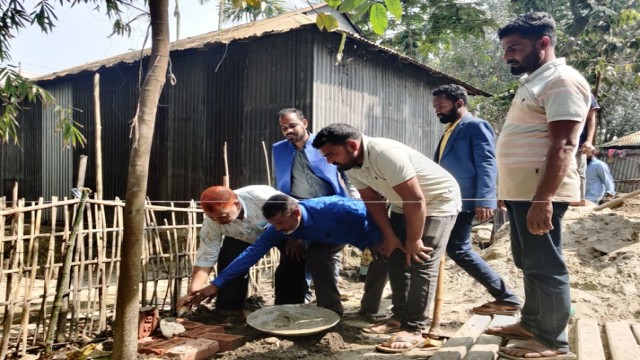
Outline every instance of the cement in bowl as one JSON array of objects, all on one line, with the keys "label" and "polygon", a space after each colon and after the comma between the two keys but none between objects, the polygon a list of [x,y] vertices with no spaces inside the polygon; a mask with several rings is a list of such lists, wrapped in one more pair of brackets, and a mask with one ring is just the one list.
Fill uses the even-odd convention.
[{"label": "cement in bowl", "polygon": [[314,334],[321,332],[334,326],[339,322],[340,318],[336,313],[330,310],[313,305],[303,304],[297,305],[279,305],[263,308],[253,312],[247,317],[246,322],[251,326],[258,330],[274,335],[293,336],[302,336]]}]

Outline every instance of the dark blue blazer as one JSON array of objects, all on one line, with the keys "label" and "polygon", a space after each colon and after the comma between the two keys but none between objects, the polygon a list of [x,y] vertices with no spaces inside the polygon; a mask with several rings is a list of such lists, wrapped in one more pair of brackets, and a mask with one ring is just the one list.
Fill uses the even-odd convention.
[{"label": "dark blue blazer", "polygon": [[[443,151],[443,156],[438,163],[456,179],[461,189],[462,197],[462,212],[473,212],[475,207],[481,207],[496,208],[496,202],[497,168],[495,152],[495,132],[489,123],[482,119],[474,117],[471,113],[467,113],[453,131],[450,136]],[[441,139],[435,153],[435,161],[438,162]]]}]

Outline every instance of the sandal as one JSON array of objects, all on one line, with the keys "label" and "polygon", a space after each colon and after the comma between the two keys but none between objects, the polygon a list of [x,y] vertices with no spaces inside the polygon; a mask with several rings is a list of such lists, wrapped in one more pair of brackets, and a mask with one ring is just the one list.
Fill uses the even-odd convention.
[{"label": "sandal", "polygon": [[[388,353],[399,353],[406,352],[412,349],[417,348],[423,348],[427,347],[431,349],[436,349],[442,346],[442,342],[438,340],[431,339],[419,337],[411,337],[410,334],[395,334],[389,339],[379,345],[375,347],[377,351]],[[392,347],[394,343],[405,343],[410,345],[397,348]]]},{"label": "sandal", "polygon": [[500,303],[496,301],[492,301],[494,302],[489,302],[477,307],[472,308],[472,312],[479,315],[513,315],[517,314],[520,310],[519,306]]},{"label": "sandal", "polygon": [[386,319],[376,323],[372,326],[368,327],[362,329],[362,332],[369,334],[385,334],[394,333],[400,331],[401,324],[398,320],[392,319]]},{"label": "sandal", "polygon": [[488,328],[485,331],[486,334],[498,336],[509,339],[529,340],[533,338],[533,334],[526,330],[518,323],[514,324],[501,326],[496,326]]},{"label": "sandal", "polygon": [[507,347],[500,347],[498,354],[502,357],[513,360],[528,359],[543,359],[566,360],[573,360],[577,359],[576,354],[569,352],[561,352],[555,349],[549,348],[533,340],[530,340],[519,344]]}]

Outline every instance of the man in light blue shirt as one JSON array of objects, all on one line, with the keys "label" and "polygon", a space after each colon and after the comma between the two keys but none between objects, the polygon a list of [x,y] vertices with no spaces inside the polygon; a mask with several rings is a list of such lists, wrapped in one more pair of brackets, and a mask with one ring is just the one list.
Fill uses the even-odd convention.
[{"label": "man in light blue shirt", "polygon": [[[330,244],[350,244],[362,250],[369,247],[374,254],[379,254],[379,246],[382,240],[380,231],[374,221],[368,217],[365,205],[362,201],[350,199],[339,196],[328,196],[298,201],[291,197],[283,194],[276,194],[269,198],[262,209],[263,215],[271,224],[259,238],[218,275],[210,285],[191,294],[195,297],[192,303],[196,304],[206,299],[215,297],[228,281],[244,273],[274,246],[283,240],[291,238],[303,239],[307,242],[320,242]],[[316,292],[318,306],[330,309],[342,316],[343,310],[339,293],[326,289],[322,292]],[[320,275],[335,280],[330,269],[331,265],[309,251],[306,256],[308,269],[314,277]]]},{"label": "man in light blue shirt", "polygon": [[585,199],[597,204],[601,200],[604,198],[612,198],[615,194],[615,184],[612,176],[606,163],[595,158],[592,152],[587,159]]}]

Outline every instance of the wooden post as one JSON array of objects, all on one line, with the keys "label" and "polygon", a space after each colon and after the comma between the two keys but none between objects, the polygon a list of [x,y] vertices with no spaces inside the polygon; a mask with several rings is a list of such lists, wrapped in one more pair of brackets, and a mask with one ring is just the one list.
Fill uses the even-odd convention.
[{"label": "wooden post", "polygon": [[229,178],[228,160],[227,153],[227,143],[225,140],[223,147],[223,158],[225,170],[225,174],[223,177],[223,186],[229,188],[230,181]]},{"label": "wooden post", "polygon": [[96,190],[95,195],[97,199],[103,199],[103,184],[102,161],[102,154],[101,131],[102,130],[101,123],[100,87],[100,74],[96,72],[94,75],[93,84],[94,102],[95,134],[94,139],[96,156],[95,154],[96,176]]},{"label": "wooden post", "polygon": [[440,327],[440,319],[442,304],[444,297],[444,280],[445,272],[446,254],[442,254],[439,267],[440,267],[437,282],[434,305],[434,309],[430,328],[428,334],[428,336],[432,338],[436,338],[440,337],[439,333]]},{"label": "wooden post", "polygon": [[267,173],[267,182],[270,187],[271,185],[271,181],[270,164],[267,150],[266,145],[264,141],[262,141],[262,145],[265,158],[266,169]]},{"label": "wooden post", "polygon": [[77,189],[80,190],[80,188],[84,187],[85,176],[86,172],[87,160],[87,156],[85,155],[81,155],[79,160],[78,175],[76,186]]}]

